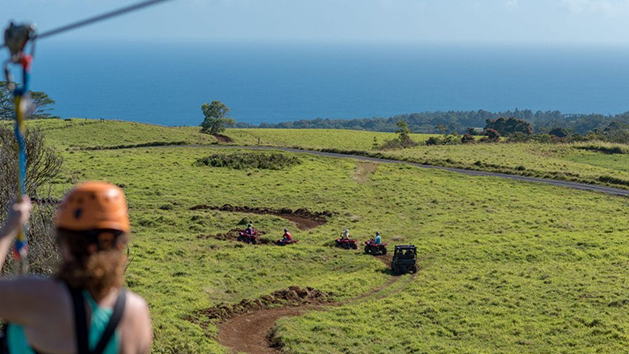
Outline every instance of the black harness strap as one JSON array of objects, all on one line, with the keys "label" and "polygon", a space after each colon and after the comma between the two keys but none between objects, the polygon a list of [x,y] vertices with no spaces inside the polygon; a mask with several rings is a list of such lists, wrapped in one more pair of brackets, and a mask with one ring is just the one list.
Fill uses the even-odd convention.
[{"label": "black harness strap", "polygon": [[124,312],[126,300],[126,293],[124,289],[120,289],[116,302],[114,306],[112,315],[98,343],[93,351],[89,351],[89,325],[90,321],[86,312],[84,297],[81,289],[69,288],[73,301],[75,325],[75,334],[77,342],[77,354],[102,354],[106,348],[122,318]]},{"label": "black harness strap", "polygon": [[114,306],[112,315],[97,345],[92,354],[102,354],[108,345],[110,340],[114,334],[116,329],[122,318],[124,312],[126,300],[126,293],[124,289],[120,289],[118,297],[116,302]]},{"label": "black harness strap", "polygon": [[77,354],[90,354],[88,343],[89,335],[89,326],[86,313],[84,298],[82,292],[82,290],[74,288],[69,288],[72,297],[74,310],[75,330],[75,335],[77,343]]}]

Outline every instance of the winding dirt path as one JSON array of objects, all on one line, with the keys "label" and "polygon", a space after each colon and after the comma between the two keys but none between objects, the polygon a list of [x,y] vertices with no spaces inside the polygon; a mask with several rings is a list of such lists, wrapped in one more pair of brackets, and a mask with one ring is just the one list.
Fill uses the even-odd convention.
[{"label": "winding dirt path", "polygon": [[[415,278],[416,273],[409,277],[393,276],[384,284],[354,298],[346,301],[321,305],[306,305],[295,307],[285,307],[266,309],[251,312],[234,317],[218,325],[219,332],[218,339],[220,344],[231,349],[232,353],[267,354],[277,354],[278,350],[272,347],[268,337],[270,331],[278,319],[288,317],[300,316],[309,311],[321,311],[333,307],[357,303],[371,298],[381,299],[403,290]],[[391,255],[375,257],[390,270]],[[390,292],[387,291],[402,279],[406,279],[403,286]]]}]

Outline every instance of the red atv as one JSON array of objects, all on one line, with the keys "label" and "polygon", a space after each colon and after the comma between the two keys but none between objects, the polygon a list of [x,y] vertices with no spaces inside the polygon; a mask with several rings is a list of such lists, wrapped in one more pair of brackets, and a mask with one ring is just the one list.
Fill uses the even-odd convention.
[{"label": "red atv", "polygon": [[382,254],[382,255],[386,255],[387,251],[386,247],[386,243],[377,244],[376,245],[374,240],[369,240],[365,242],[364,253],[374,255],[374,256]]},{"label": "red atv", "polygon": [[295,239],[287,240],[283,239],[279,239],[273,243],[276,244],[274,245],[283,246],[288,245],[295,244],[299,242],[300,241]]},{"label": "red atv", "polygon": [[257,244],[259,235],[257,230],[253,230],[253,231],[250,235],[248,232],[244,231],[239,231],[239,235],[237,239],[239,241],[252,244]]},{"label": "red atv", "polygon": [[340,248],[347,249],[357,249],[356,239],[345,239],[341,238],[335,240],[335,246]]}]

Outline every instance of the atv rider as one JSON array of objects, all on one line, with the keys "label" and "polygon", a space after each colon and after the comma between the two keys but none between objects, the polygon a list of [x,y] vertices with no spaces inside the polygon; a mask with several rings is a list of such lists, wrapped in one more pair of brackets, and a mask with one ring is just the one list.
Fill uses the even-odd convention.
[{"label": "atv rider", "polygon": [[284,233],[282,241],[284,243],[290,243],[292,241],[292,237],[288,229],[284,229]]},{"label": "atv rider", "polygon": [[342,235],[342,240],[346,241],[349,240],[350,232],[350,230],[346,228]]},{"label": "atv rider", "polygon": [[374,244],[379,245],[382,243],[381,237],[379,232],[376,232],[374,242]]},{"label": "atv rider", "polygon": [[[0,318],[9,323],[2,341],[2,346],[8,345],[8,353],[101,353],[108,354],[131,353],[137,354],[150,352],[152,336],[148,306],[143,298],[123,288],[127,259],[126,252],[131,232],[125,196],[121,189],[108,183],[88,182],[79,185],[69,192],[57,210],[55,221],[56,235],[62,261],[56,275],[49,277],[22,276],[0,279]],[[0,269],[4,264],[5,258],[18,231],[28,220],[31,209],[31,201],[25,195],[21,202],[11,205],[5,226],[0,232]]]},{"label": "atv rider", "polygon": [[253,224],[251,220],[247,226],[247,229],[245,231],[246,234],[250,236],[253,236],[255,233],[253,226]]}]

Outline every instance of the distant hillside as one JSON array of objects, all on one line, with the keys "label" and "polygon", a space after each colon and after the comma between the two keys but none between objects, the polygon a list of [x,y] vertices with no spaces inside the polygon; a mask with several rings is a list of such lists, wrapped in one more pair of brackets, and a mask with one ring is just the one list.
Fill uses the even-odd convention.
[{"label": "distant hillside", "polygon": [[469,127],[485,127],[487,119],[507,118],[512,117],[525,120],[531,123],[536,132],[547,132],[556,127],[564,128],[574,133],[584,134],[595,129],[605,129],[611,122],[616,121],[623,123],[629,123],[629,112],[616,115],[586,114],[564,114],[559,111],[534,112],[530,110],[517,110],[512,111],[498,112],[490,112],[482,110],[474,111],[459,111],[415,113],[398,115],[388,118],[378,118],[380,117],[357,119],[327,119],[319,118],[311,120],[302,120],[275,124],[263,123],[257,126],[246,123],[240,123],[236,126],[243,128],[313,129],[343,129],[392,132],[397,129],[396,122],[400,120],[405,120],[413,132],[420,133],[441,133],[442,131],[463,133]]}]

